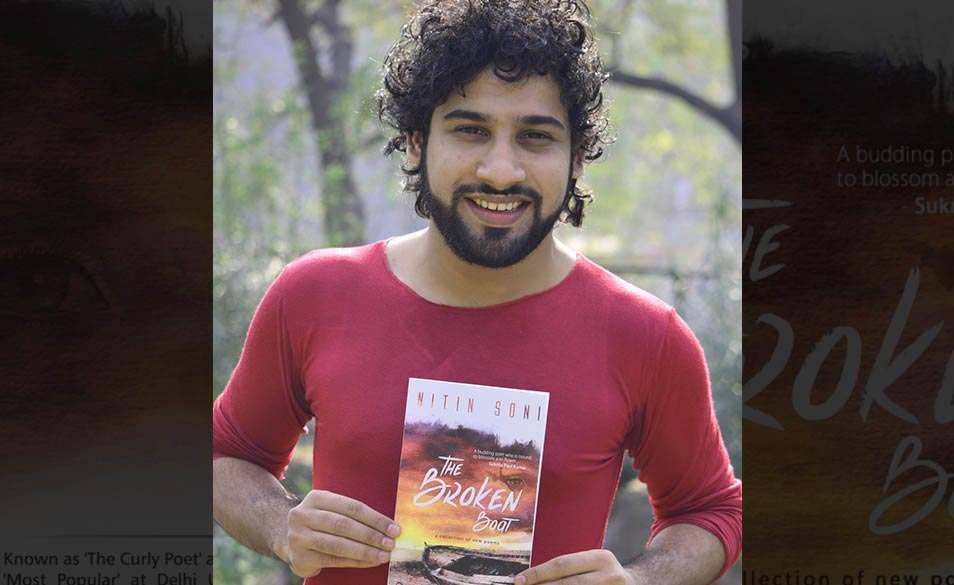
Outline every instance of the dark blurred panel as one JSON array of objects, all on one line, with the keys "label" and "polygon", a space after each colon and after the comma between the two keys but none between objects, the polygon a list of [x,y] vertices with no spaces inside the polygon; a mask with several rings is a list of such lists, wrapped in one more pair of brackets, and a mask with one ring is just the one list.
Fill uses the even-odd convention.
[{"label": "dark blurred panel", "polygon": [[4,541],[41,545],[54,536],[70,546],[81,546],[85,537],[162,538],[208,534],[210,525],[209,402],[211,383],[211,49],[210,42],[211,3],[161,2],[73,2],[35,0],[0,2],[0,300],[0,449],[0,512]]},{"label": "dark blurred panel", "polygon": [[954,533],[954,428],[951,415],[954,386],[954,54],[954,6],[949,2],[752,2],[745,5],[744,117],[745,279],[744,289],[745,419],[743,428],[746,481],[744,565],[747,585],[765,577],[795,584],[870,583],[899,574],[924,583],[954,583],[951,538]]}]

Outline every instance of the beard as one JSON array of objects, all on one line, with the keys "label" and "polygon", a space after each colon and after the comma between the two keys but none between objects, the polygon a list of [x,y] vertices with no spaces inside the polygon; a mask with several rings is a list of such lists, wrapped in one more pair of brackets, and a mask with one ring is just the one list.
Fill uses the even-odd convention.
[{"label": "beard", "polygon": [[[569,184],[561,206],[549,216],[542,217],[542,196],[534,189],[518,185],[501,191],[484,184],[461,185],[454,190],[450,204],[446,205],[436,197],[431,189],[425,161],[426,151],[422,156],[420,193],[434,223],[450,250],[460,259],[469,264],[490,268],[505,268],[520,262],[536,249],[551,231],[565,208],[570,196]],[[503,195],[523,195],[531,199],[532,213],[531,225],[521,234],[513,234],[514,228],[483,226],[481,233],[475,233],[465,225],[462,215],[461,205],[466,205],[465,194],[481,193]]]}]

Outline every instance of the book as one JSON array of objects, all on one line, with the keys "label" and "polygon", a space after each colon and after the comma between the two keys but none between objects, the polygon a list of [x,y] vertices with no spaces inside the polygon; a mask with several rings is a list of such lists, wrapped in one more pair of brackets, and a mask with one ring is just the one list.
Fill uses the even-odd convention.
[{"label": "book", "polygon": [[402,530],[391,556],[388,585],[428,585],[513,584],[515,575],[530,566],[536,505],[547,419],[548,393],[506,388],[411,378],[409,383],[395,517]]}]

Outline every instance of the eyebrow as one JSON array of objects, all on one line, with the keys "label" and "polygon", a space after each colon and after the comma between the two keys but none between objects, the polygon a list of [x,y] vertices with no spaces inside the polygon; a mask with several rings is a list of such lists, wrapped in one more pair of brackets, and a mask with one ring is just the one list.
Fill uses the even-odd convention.
[{"label": "eyebrow", "polygon": [[[523,124],[537,126],[540,125],[549,125],[565,131],[566,129],[563,123],[553,116],[536,114],[519,117],[519,121]],[[489,118],[483,114],[473,111],[460,109],[456,109],[443,116],[444,120],[460,119],[478,122],[488,122]]]}]

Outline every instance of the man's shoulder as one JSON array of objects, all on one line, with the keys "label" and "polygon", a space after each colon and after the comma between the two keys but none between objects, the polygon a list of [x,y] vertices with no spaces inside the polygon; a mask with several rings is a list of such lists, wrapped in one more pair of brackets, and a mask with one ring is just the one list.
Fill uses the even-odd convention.
[{"label": "man's shoulder", "polygon": [[604,347],[608,363],[625,364],[627,371],[636,372],[637,379],[647,380],[654,376],[655,369],[662,358],[662,348],[672,340],[673,335],[679,333],[682,322],[673,306],[649,292],[590,260],[583,258],[578,266],[583,276],[581,288],[574,292],[581,296],[581,321],[600,337],[606,340]]},{"label": "man's shoulder", "polygon": [[598,304],[601,309],[609,312],[614,318],[627,320],[635,319],[641,322],[651,321],[665,325],[669,322],[673,307],[653,294],[619,276],[581,254],[577,266],[581,274],[581,286],[586,288],[585,294],[590,301]]},{"label": "man's shoulder", "polygon": [[313,293],[332,288],[350,287],[359,282],[366,286],[386,273],[383,255],[383,241],[361,246],[318,249],[307,253],[292,261],[285,266],[279,278],[286,294],[304,291]]}]

